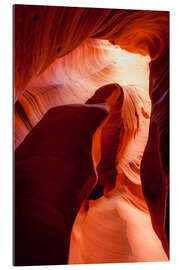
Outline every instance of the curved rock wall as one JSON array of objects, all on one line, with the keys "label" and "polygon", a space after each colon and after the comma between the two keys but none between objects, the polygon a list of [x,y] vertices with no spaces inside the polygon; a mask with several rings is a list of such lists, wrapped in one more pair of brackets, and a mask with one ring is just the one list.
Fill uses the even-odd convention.
[{"label": "curved rock wall", "polygon": [[[116,183],[127,199],[133,201],[137,208],[148,209],[154,231],[149,226],[158,249],[159,243],[158,236],[167,255],[169,255],[168,226],[169,216],[168,211],[169,195],[169,145],[169,97],[169,12],[159,11],[121,10],[108,9],[56,7],[15,5],[14,86],[15,96],[15,144],[22,148],[28,136],[34,134],[35,127],[50,108],[69,103],[85,103],[94,93],[98,88],[110,83],[119,83],[124,91],[124,101],[130,101],[121,106],[121,117],[128,108],[132,108],[132,113],[134,104],[126,96],[134,97],[135,102],[139,99],[138,104],[145,104],[144,89],[147,96],[148,87],[152,105],[151,113],[140,105],[141,117],[148,120],[150,114],[150,125],[148,138],[139,141],[142,150],[147,140],[145,151],[138,160],[138,166],[135,166],[137,160],[130,166],[130,170],[136,172],[142,184],[142,190],[130,179],[135,181],[134,175],[127,174],[124,178],[119,170],[120,178],[116,177]],[[128,54],[119,52],[118,45],[123,49],[140,55],[140,66],[144,65],[145,71],[137,73],[138,65],[133,66],[136,75],[139,74],[138,79],[131,73],[121,67],[121,63],[124,56],[124,63],[128,63]],[[119,137],[119,145],[111,169],[118,173],[118,161],[122,170],[122,159],[125,147],[121,148],[121,137]],[[133,256],[134,260],[149,260],[149,258],[139,258],[140,254],[132,253],[138,244],[132,237],[129,241],[137,244],[127,246],[127,256]],[[124,203],[116,205],[116,213],[122,216]],[[114,184],[110,183],[104,191],[107,197]],[[166,260],[164,253],[160,250],[159,259]],[[121,79],[123,72],[126,76],[127,83]],[[144,218],[146,224],[150,224],[150,218]],[[15,180],[21,182],[21,173]],[[135,145],[128,148],[135,152]],[[126,142],[126,158],[129,152]],[[124,124],[128,120],[125,113],[124,118]],[[126,131],[127,143],[130,137]],[[20,173],[23,169],[24,165],[19,167]],[[21,185],[16,189],[21,192]],[[152,255],[152,259],[157,260],[157,257]],[[149,58],[152,59],[148,69]],[[143,56],[147,56],[146,60],[142,60]],[[133,120],[137,112],[134,111]],[[138,98],[138,90],[141,94]],[[100,173],[97,166],[97,174]],[[142,162],[140,167],[140,161],[142,157]],[[133,211],[129,218],[133,216]],[[22,225],[24,221],[19,221]],[[147,245],[147,254],[149,249]]]}]

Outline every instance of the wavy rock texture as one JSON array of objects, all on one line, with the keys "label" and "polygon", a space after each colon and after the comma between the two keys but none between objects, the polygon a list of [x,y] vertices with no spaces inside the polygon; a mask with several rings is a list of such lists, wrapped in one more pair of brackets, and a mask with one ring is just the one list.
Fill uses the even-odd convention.
[{"label": "wavy rock texture", "polygon": [[114,191],[107,197],[103,196],[96,200],[89,201],[88,206],[83,206],[76,219],[71,237],[71,241],[69,259],[69,264],[104,263],[136,262],[167,261],[168,258],[163,249],[161,242],[153,230],[149,213],[141,210],[127,199],[126,196],[121,195],[122,191]]},{"label": "wavy rock texture", "polygon": [[[161,243],[152,227],[150,214],[142,192],[140,176],[140,166],[143,154],[147,141],[149,129],[150,100],[147,94],[136,87],[122,87],[119,97],[111,107],[109,114],[105,121],[105,124],[100,126],[93,137],[94,147],[95,164],[97,165],[98,183],[103,186],[104,192],[99,199],[85,203],[82,208],[77,217],[72,232],[69,259],[69,264],[80,263],[100,263],[154,261],[166,261],[168,258]],[[88,103],[95,103],[101,100],[108,90],[118,89],[117,85],[109,85],[98,90]],[[97,140],[101,146],[97,152]]]},{"label": "wavy rock texture", "polygon": [[[17,204],[18,235],[25,237],[18,237],[17,260],[19,265],[30,264],[67,263],[69,238],[71,229],[68,229],[67,237],[62,236],[68,226],[63,227],[63,217],[69,218],[71,226],[82,201],[88,197],[97,199],[94,203],[85,201],[74,224],[71,240],[69,263],[91,263],[137,261],[154,261],[167,260],[169,255],[168,225],[169,185],[169,171],[168,154],[169,136],[168,123],[169,109],[168,105],[169,81],[169,12],[151,11],[76,8],[15,5],[15,64],[14,68],[15,114],[15,145],[20,156],[17,160],[17,174],[15,182],[16,192],[25,202],[26,211],[29,215],[28,220],[22,209],[22,203]],[[43,185],[51,180],[50,173],[55,174],[57,168],[49,168],[53,162],[39,160],[33,161],[25,156],[32,148],[35,152],[41,149],[49,153],[59,145],[58,133],[60,129],[57,124],[59,115],[51,117],[52,111],[45,113],[52,107],[75,103],[98,103],[95,96],[109,91],[111,94],[105,100],[109,107],[109,114],[95,133],[90,131],[92,143],[92,161],[85,166],[95,167],[94,183],[88,191],[79,202],[75,212],[62,216],[54,213],[51,229],[45,225],[48,214],[48,206],[35,206],[30,197],[35,193],[38,201],[43,194],[53,195],[48,193],[50,185]],[[40,258],[35,257],[27,258],[28,248],[32,251],[35,241],[38,249],[36,255],[41,250]],[[83,132],[89,129],[91,120],[95,120],[93,115],[83,120]],[[56,201],[59,206],[64,205],[69,196],[67,192],[67,196],[58,196]],[[38,220],[36,211],[31,210],[39,208],[40,212],[44,211],[43,221]],[[99,220],[103,221],[104,227],[99,233]],[[79,146],[86,152],[86,145],[83,140]],[[54,125],[52,130],[45,125],[48,116],[49,125]],[[67,121],[65,130],[71,128],[71,121]],[[60,241],[64,243],[64,248],[58,251]],[[40,124],[40,137],[35,136]],[[91,194],[89,193],[98,179],[97,185]],[[97,97],[104,103],[103,94]],[[75,145],[78,141],[78,136],[72,140]],[[37,171],[44,176],[38,179]],[[41,192],[36,194],[36,184]],[[88,184],[88,176],[82,179]],[[49,140],[44,136],[53,134]],[[64,164],[67,160],[61,159],[60,163]],[[33,229],[31,236],[26,232]],[[68,175],[64,171],[62,179]],[[72,176],[69,183],[74,184]],[[67,202],[67,207],[71,207],[71,203]],[[77,134],[82,131],[80,126]],[[54,246],[51,250],[47,246]],[[57,225],[61,227],[54,230]],[[73,170],[68,172],[73,175]],[[41,183],[45,176],[45,182]],[[32,194],[26,194],[31,190]]]},{"label": "wavy rock texture", "polygon": [[33,78],[44,71],[46,68],[58,58],[67,54],[80,45],[82,41],[89,37],[105,39],[119,44],[122,48],[132,52],[148,55],[152,58],[157,58],[164,53],[167,49],[166,45],[169,37],[168,32],[168,12],[154,11],[122,10],[87,8],[52,7],[46,6],[37,6],[15,5],[15,100],[22,93]]},{"label": "wavy rock texture", "polygon": [[[112,45],[108,41],[92,39],[88,39],[81,44],[77,49],[65,56],[57,60],[43,73],[32,81],[23,94],[20,96],[15,108],[15,147],[17,147],[28,133],[38,122],[47,111],[49,109],[55,106],[66,104],[81,103],[85,103],[87,99],[93,95],[97,88],[107,84],[116,82],[122,85],[129,83],[140,84],[144,86],[144,88],[148,89],[148,81],[149,69],[148,64],[150,59],[137,54],[133,55],[128,53],[117,46]],[[129,62],[130,67],[126,66]],[[129,74],[127,77],[127,69]]]}]

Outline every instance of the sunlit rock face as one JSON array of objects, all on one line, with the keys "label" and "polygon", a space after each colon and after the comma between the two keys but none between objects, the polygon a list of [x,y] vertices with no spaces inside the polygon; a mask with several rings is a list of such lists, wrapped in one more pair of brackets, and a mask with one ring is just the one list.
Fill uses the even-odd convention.
[{"label": "sunlit rock face", "polygon": [[132,52],[140,53],[144,55],[149,55],[153,58],[157,58],[167,50],[166,44],[169,38],[168,31],[168,12],[154,11],[122,10],[90,8],[73,8],[61,7],[39,6],[35,6],[15,5],[15,49],[16,53],[15,58],[15,98],[17,99],[21,93],[32,79],[47,68],[56,58],[63,56],[77,47],[84,40],[89,37],[106,39],[119,44],[122,48]]},{"label": "sunlit rock face", "polygon": [[168,261],[168,258],[163,249],[161,242],[153,230],[149,213],[142,208],[139,209],[133,202],[131,202],[122,196],[121,191],[114,191],[107,197],[103,196],[97,200],[89,201],[88,207],[83,206],[76,219],[71,236],[71,241],[69,259],[69,264],[92,263],[109,263],[134,262]]},{"label": "sunlit rock face", "polygon": [[[149,67],[148,65],[150,60],[149,56],[145,57],[138,54],[132,54],[125,51],[105,40],[89,39],[81,44],[77,49],[65,56],[56,60],[45,72],[35,78],[26,89],[24,93],[19,98],[15,111],[16,115],[15,120],[15,148],[19,145],[31,129],[35,126],[45,113],[49,109],[55,106],[67,104],[80,103],[85,103],[88,98],[90,98],[97,89],[102,86],[111,83],[118,83],[121,85],[129,84],[130,83],[142,85],[146,90],[148,89]],[[23,109],[24,114],[21,113]]]},{"label": "sunlit rock face", "polygon": [[[168,142],[169,136],[168,123],[169,109],[168,105],[169,81],[169,12],[151,11],[75,8],[15,5],[15,59],[14,74],[15,120],[16,175],[15,179],[16,221],[16,265],[84,263],[155,261],[167,261],[169,253],[168,228],[169,183]],[[87,158],[82,158],[84,151]],[[66,205],[67,209],[62,208]]]},{"label": "sunlit rock face", "polygon": [[[140,166],[143,154],[147,141],[149,129],[150,100],[147,94],[140,89],[132,87],[121,87],[120,100],[111,105],[110,112],[105,124],[100,126],[93,137],[94,143],[94,159],[97,164],[98,182],[104,189],[104,195],[94,201],[91,200],[83,205],[75,221],[71,236],[71,242],[69,260],[69,264],[80,263],[102,263],[150,261],[166,261],[168,258],[164,250],[161,242],[158,238],[152,227],[150,214],[142,192],[140,173]],[[107,94],[107,87],[103,87],[96,92],[94,96],[87,103],[97,103],[103,95],[103,90]],[[97,150],[96,144],[99,139],[101,147]],[[115,85],[110,85],[111,90],[119,87]]]}]

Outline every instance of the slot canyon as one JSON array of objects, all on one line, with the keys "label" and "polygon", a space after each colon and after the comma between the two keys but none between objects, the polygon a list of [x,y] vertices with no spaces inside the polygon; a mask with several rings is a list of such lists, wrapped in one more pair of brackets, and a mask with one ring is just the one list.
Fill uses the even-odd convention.
[{"label": "slot canyon", "polygon": [[24,5],[14,5],[14,124],[14,166],[15,170],[14,185],[15,194],[14,199],[14,265],[47,265],[169,261],[169,11],[136,10]]}]

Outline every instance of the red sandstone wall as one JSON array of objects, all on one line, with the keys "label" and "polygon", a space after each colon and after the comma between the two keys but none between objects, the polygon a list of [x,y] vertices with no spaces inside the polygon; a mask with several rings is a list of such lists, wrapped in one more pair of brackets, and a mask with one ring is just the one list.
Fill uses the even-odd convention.
[{"label": "red sandstone wall", "polygon": [[[14,83],[15,97],[15,102],[19,99],[33,79],[44,71],[58,58],[63,56],[74,50],[87,38],[106,39],[110,41],[114,44],[119,44],[122,48],[132,52],[150,56],[152,61],[150,65],[150,84],[149,91],[152,103],[152,108],[150,120],[150,129],[148,141],[142,161],[141,172],[141,177],[143,193],[150,211],[153,227],[161,241],[167,254],[169,253],[168,234],[168,224],[169,180],[168,148],[169,136],[168,123],[169,109],[168,105],[169,83],[169,13],[158,11],[144,11],[101,9],[53,7],[27,6],[15,5],[15,41],[14,52],[15,58],[14,73],[15,85]],[[15,123],[21,122],[16,115],[17,110],[22,116],[25,112],[16,102],[15,109]],[[25,124],[29,127],[29,131],[32,128],[29,122]]]}]

